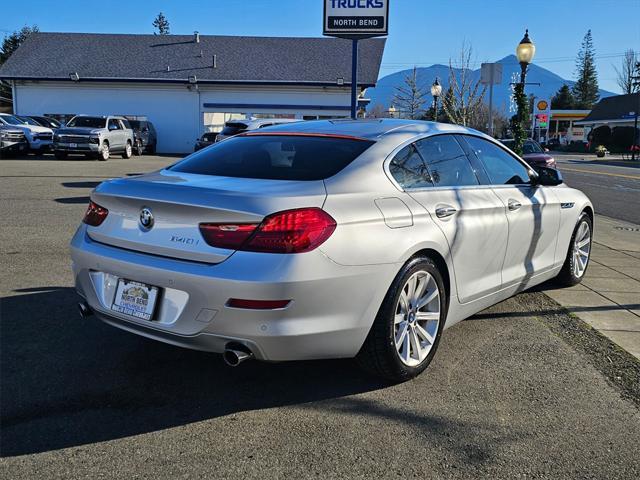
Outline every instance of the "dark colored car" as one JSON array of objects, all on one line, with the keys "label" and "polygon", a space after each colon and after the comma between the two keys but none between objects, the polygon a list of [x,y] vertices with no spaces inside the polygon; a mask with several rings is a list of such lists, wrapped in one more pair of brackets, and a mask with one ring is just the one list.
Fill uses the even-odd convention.
[{"label": "dark colored car", "polygon": [[[556,162],[553,156],[547,154],[548,150],[543,148],[536,141],[529,139],[524,142],[523,149],[523,153],[521,156],[527,163],[533,167],[541,167],[556,168]],[[514,139],[506,139],[499,141],[512,150],[514,146]]]},{"label": "dark colored car", "polygon": [[14,154],[26,154],[29,150],[29,144],[23,130],[4,125],[0,125],[0,158]]},{"label": "dark colored car", "polygon": [[127,120],[134,133],[134,150],[137,155],[141,155],[144,153],[154,154],[156,152],[157,144],[157,133],[152,123],[147,120]]},{"label": "dark colored car", "polygon": [[208,132],[203,134],[201,138],[197,139],[194,147],[194,151],[197,151],[210,145],[216,142],[216,139],[218,135],[218,132]]},{"label": "dark colored car", "polygon": [[53,118],[44,116],[32,116],[34,115],[28,117],[34,120],[39,124],[46,127],[50,128],[54,130],[60,128],[62,125],[59,121]]}]

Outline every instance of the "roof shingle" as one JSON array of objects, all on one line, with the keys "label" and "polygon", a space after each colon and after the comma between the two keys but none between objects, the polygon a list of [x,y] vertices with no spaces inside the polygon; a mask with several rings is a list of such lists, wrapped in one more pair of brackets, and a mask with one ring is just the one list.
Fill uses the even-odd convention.
[{"label": "roof shingle", "polygon": [[[349,40],[330,38],[251,37],[243,36],[218,36],[200,35],[200,42],[196,43],[193,35],[168,35],[164,36],[124,34],[52,33],[35,33],[26,40],[0,69],[0,79],[53,79],[68,80],[71,73],[77,72],[81,80],[123,80],[183,82],[194,74],[200,82],[223,83],[258,83],[319,84],[335,85],[339,77],[343,78],[345,84],[349,84],[351,76],[351,44]],[[371,86],[376,84],[385,43],[385,39],[368,39],[359,42],[359,58],[358,85]],[[213,55],[216,55],[216,68],[213,68]]]},{"label": "roof shingle", "polygon": [[585,118],[580,120],[579,123],[585,123],[593,121],[614,120],[625,119],[630,118],[630,112],[635,111],[640,107],[640,93],[634,94],[630,94],[618,95],[604,98],[597,103],[589,114]]}]

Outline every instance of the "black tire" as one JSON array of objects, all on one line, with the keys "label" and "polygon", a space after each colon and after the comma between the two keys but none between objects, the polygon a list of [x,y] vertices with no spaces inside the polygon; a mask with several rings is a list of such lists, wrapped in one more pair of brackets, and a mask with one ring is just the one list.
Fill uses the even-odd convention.
[{"label": "black tire", "polygon": [[133,153],[133,148],[130,141],[127,141],[125,148],[122,153],[122,158],[126,159],[130,159],[132,157]]},{"label": "black tire", "polygon": [[67,158],[67,153],[65,152],[59,151],[55,151],[54,154],[55,158],[59,160],[63,160]]},{"label": "black tire", "polygon": [[[414,257],[407,262],[396,276],[385,297],[363,346],[356,357],[358,364],[366,371],[374,375],[396,383],[406,381],[416,376],[426,369],[436,352],[445,322],[447,305],[446,296],[442,275],[433,261],[427,257]],[[430,350],[422,362],[415,366],[409,366],[402,362],[395,344],[394,319],[400,295],[408,279],[415,273],[422,270],[430,274],[436,282],[439,291],[440,311],[440,316],[433,344]]]},{"label": "black tire", "polygon": [[134,150],[136,155],[138,156],[142,156],[144,149],[142,143],[142,142],[139,138],[137,141],[136,139]]},{"label": "black tire", "polygon": [[99,153],[97,158],[101,161],[106,161],[109,159],[110,155],[109,143],[105,141],[103,144],[102,148]]},{"label": "black tire", "polygon": [[[589,215],[584,211],[580,216],[572,234],[565,260],[561,270],[555,279],[555,283],[561,286],[573,286],[580,283],[586,274],[588,268],[590,257],[593,235],[593,223]],[[583,223],[586,223],[589,229],[590,242],[588,243],[589,247],[589,255],[587,259],[587,263],[581,275],[576,275],[574,249],[577,234],[580,228]]]}]

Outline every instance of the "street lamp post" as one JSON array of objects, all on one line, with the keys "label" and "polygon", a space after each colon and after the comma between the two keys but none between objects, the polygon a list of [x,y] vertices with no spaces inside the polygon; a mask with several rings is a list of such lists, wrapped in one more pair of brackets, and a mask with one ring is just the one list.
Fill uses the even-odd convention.
[{"label": "street lamp post", "polygon": [[516,154],[522,154],[522,148],[525,138],[525,133],[524,122],[527,109],[527,101],[524,90],[525,90],[526,75],[528,67],[532,60],[535,54],[535,46],[529,37],[527,29],[523,38],[518,45],[516,49],[516,55],[521,67],[521,71],[520,82],[514,85],[514,95],[517,107],[516,125],[514,125],[514,141]]},{"label": "street lamp post", "polygon": [[431,93],[433,97],[434,101],[434,121],[438,122],[437,121],[438,117],[438,100],[442,92],[442,87],[437,76],[431,86]]}]

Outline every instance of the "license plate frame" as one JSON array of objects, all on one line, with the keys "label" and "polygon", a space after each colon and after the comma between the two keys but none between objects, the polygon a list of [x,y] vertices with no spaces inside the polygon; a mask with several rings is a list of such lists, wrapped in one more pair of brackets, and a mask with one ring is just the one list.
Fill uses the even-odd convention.
[{"label": "license plate frame", "polygon": [[120,278],[117,283],[115,296],[111,306],[111,310],[133,318],[148,321],[153,321],[160,291],[159,287],[136,281]]},{"label": "license plate frame", "polygon": [[78,146],[78,144],[76,143],[69,143],[69,148],[77,148]]}]

